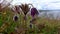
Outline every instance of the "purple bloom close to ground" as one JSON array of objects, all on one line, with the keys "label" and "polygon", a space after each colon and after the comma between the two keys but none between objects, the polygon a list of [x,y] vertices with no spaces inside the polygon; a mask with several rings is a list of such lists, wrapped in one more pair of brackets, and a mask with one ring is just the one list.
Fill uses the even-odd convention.
[{"label": "purple bloom close to ground", "polygon": [[30,24],[30,28],[32,28],[32,24]]},{"label": "purple bloom close to ground", "polygon": [[31,29],[32,27],[32,21],[30,21],[30,25],[29,25]]},{"label": "purple bloom close to ground", "polygon": [[19,20],[18,19],[17,15],[16,17],[15,15],[13,19],[15,20],[13,21],[15,21]]},{"label": "purple bloom close to ground", "polygon": [[31,8],[31,16],[34,17],[34,16],[39,14],[37,9],[35,8]]}]

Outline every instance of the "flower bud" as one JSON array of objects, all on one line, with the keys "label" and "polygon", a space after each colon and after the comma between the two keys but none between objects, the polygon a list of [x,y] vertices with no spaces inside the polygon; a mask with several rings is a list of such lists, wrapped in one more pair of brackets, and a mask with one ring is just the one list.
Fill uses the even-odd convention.
[{"label": "flower bud", "polygon": [[31,16],[34,17],[34,16],[39,14],[37,9],[35,8],[31,8]]}]

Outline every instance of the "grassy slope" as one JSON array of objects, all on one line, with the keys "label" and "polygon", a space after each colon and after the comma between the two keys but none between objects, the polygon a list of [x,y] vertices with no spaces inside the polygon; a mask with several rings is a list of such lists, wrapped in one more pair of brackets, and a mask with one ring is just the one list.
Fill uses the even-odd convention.
[{"label": "grassy slope", "polygon": [[[19,15],[19,18],[17,22],[14,22],[13,19],[12,19],[14,15],[14,13],[13,12],[9,11],[9,9],[6,10],[3,10],[4,12],[2,12],[0,13],[0,29],[1,29],[0,32],[1,32],[1,30],[4,30],[2,31],[3,33],[8,32],[8,34],[10,34],[11,32],[15,32],[14,28],[17,26],[19,27],[18,30],[21,31],[21,29],[24,29],[22,30],[22,33],[26,33],[26,34],[58,34],[57,32],[58,32],[58,30],[60,26],[60,20],[54,20],[53,18],[52,20],[46,18],[37,18],[37,20],[36,20],[37,22],[36,22],[36,25],[33,24],[33,28],[32,29],[29,27],[30,21],[31,20],[31,16],[28,15],[27,17],[28,17],[26,21],[26,23],[25,23],[26,25],[24,25],[24,19],[23,18],[24,16],[23,15]],[[4,23],[8,23],[3,27],[4,29],[1,28]],[[41,24],[45,24],[41,26]],[[43,29],[39,29],[39,27]],[[40,25],[39,27],[37,26]],[[42,28],[44,26],[44,28]],[[5,13],[6,12],[6,14]],[[7,25],[7,24],[9,24]],[[8,26],[8,25],[10,25]],[[26,27],[26,26],[28,26]],[[7,26],[7,27],[6,26]]]}]

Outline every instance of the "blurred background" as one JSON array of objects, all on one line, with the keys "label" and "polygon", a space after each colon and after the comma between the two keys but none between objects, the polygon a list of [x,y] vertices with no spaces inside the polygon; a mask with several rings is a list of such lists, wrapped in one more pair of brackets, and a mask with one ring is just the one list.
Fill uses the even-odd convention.
[{"label": "blurred background", "polygon": [[[47,16],[46,15],[49,17],[52,17],[48,15],[52,14],[55,20],[56,18],[59,19],[60,17],[60,0],[13,0],[11,3],[11,5],[20,5],[21,3],[25,4],[24,3],[30,4],[29,3],[31,4],[38,9],[39,13],[39,16],[45,16],[43,15]],[[0,0],[0,4],[2,1],[4,0]],[[8,2],[12,0],[7,0]]]},{"label": "blurred background", "polygon": [[[14,1],[10,4],[15,5],[20,5],[22,3],[28,3],[26,4],[30,3],[34,5],[34,7],[36,7],[39,11],[40,15],[39,13],[39,16],[44,16],[42,15],[53,18],[49,15],[51,14],[54,18],[55,20],[56,18],[59,19],[60,17],[59,13],[60,15],[60,0],[12,0]],[[46,16],[45,14],[46,12]]]}]

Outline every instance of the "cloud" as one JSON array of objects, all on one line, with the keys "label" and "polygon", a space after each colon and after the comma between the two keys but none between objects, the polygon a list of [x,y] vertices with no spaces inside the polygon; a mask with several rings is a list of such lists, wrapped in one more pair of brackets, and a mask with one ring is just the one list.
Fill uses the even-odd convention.
[{"label": "cloud", "polygon": [[60,9],[60,0],[19,0],[21,1],[17,0],[15,0],[11,3],[12,5],[16,4],[27,3],[32,3],[37,9],[46,10],[51,10]]}]

